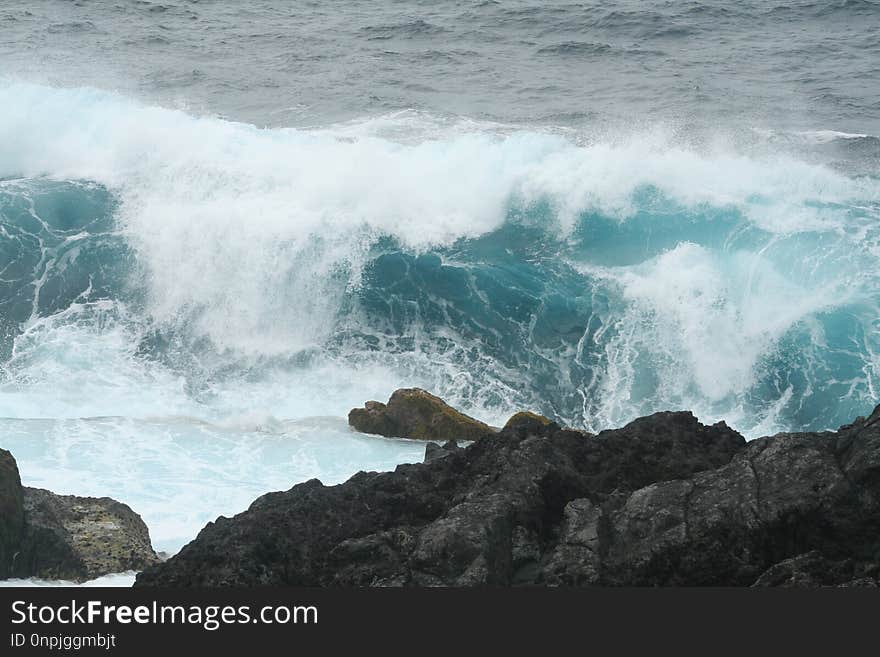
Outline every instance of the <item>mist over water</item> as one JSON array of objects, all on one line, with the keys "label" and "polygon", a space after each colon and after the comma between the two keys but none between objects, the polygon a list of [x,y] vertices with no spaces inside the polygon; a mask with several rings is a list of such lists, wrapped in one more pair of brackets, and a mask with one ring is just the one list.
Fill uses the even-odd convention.
[{"label": "mist over water", "polygon": [[374,2],[372,11],[344,3],[215,3],[6,3],[0,11],[0,442],[18,458],[24,482],[64,493],[113,495],[144,515],[158,549],[176,550],[217,514],[241,511],[255,496],[314,476],[333,484],[358,471],[421,460],[424,444],[355,435],[343,419],[349,409],[403,386],[422,386],[493,425],[521,408],[538,411],[568,425],[597,432],[658,410],[690,409],[705,423],[723,419],[750,438],[779,431],[835,428],[870,410],[878,401],[880,266],[880,109],[869,83],[877,70],[880,7],[872,3],[682,3],[412,5]]}]

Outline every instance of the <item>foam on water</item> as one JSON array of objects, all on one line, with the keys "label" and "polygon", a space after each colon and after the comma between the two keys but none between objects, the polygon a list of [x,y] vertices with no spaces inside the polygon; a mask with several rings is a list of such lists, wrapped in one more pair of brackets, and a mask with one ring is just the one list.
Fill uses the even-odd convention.
[{"label": "foam on water", "polygon": [[0,580],[0,587],[68,587],[72,586],[95,587],[128,587],[133,586],[137,573],[133,571],[127,572],[110,574],[78,584],[74,582],[66,580],[48,580],[36,578],[24,579],[17,579]]},{"label": "foam on water", "polygon": [[[59,403],[34,393],[60,385],[88,393],[71,401],[69,414],[100,414],[105,399],[140,416],[153,406],[184,413],[191,379],[136,359],[147,329],[119,318],[135,312],[159,326],[185,325],[191,342],[207,339],[221,360],[233,352],[251,360],[313,353],[306,372],[334,370],[337,384],[347,378],[347,367],[358,367],[366,388],[384,393],[400,378],[400,365],[371,358],[350,342],[329,362],[322,350],[345,329],[375,333],[375,316],[362,321],[364,273],[374,274],[377,251],[436,252],[454,267],[462,244],[496,236],[513,225],[538,229],[538,239],[582,273],[618,283],[621,303],[603,323],[642,325],[639,344],[662,338],[672,366],[658,376],[669,395],[652,398],[650,406],[710,402],[750,386],[758,363],[794,325],[822,310],[871,299],[875,283],[858,271],[875,263],[880,186],[874,178],[850,176],[779,153],[741,153],[721,139],[695,149],[662,128],[616,137],[529,132],[511,126],[447,119],[411,112],[316,130],[271,130],[149,106],[94,89],[58,89],[13,82],[2,87],[4,156],[0,174],[97,183],[112,192],[110,235],[118,236],[132,253],[127,292],[92,302],[92,273],[82,298],[50,315],[40,311],[42,284],[35,285],[32,309],[7,370],[29,373],[24,398],[11,391],[9,415],[40,416]],[[628,419],[638,405],[610,414],[607,404],[626,405],[625,396],[613,395],[590,407],[585,426]],[[461,372],[419,373],[411,361],[405,377],[444,386]],[[221,396],[226,408],[241,409],[222,381],[207,380],[201,393]],[[137,394],[101,396],[94,388],[108,382],[102,377],[119,378],[118,390],[138,390]],[[597,230],[610,231],[617,257],[596,253]],[[82,258],[79,250],[66,259],[51,251],[42,274]],[[428,352],[425,364],[435,371],[462,367]],[[610,365],[622,353],[616,344],[631,328],[604,345]],[[96,376],[82,364],[109,359],[115,366]],[[606,366],[604,395],[622,379]],[[728,293],[747,283],[748,296],[729,300]],[[67,233],[58,250],[90,233]],[[340,400],[322,406],[323,412],[340,413]],[[487,404],[499,415],[510,409],[496,400]],[[457,262],[472,274],[480,262]],[[556,407],[559,417],[571,420],[577,416]],[[506,380],[495,398],[517,384]],[[293,410],[274,399],[271,410]],[[480,400],[461,400],[480,409]]]},{"label": "foam on water", "polygon": [[155,549],[175,553],[207,523],[220,515],[232,515],[246,509],[255,498],[270,490],[285,490],[295,483],[318,477],[327,485],[340,483],[360,470],[388,470],[403,462],[419,462],[424,454],[424,442],[368,437],[351,431],[344,420],[338,417],[285,421],[265,417],[241,419],[216,426],[187,416],[146,418],[114,417],[55,420],[1,420],[4,447],[16,455],[25,485],[50,489],[57,493],[96,496],[108,495],[128,503],[143,517],[149,528]]},{"label": "foam on water", "polygon": [[[676,146],[666,134],[636,134],[612,143],[575,144],[559,135],[519,132],[501,137],[470,122],[448,125],[440,136],[430,123],[430,139],[407,145],[371,136],[373,121],[360,134],[349,124],[340,136],[331,131],[269,130],[137,104],[113,94],[90,89],[62,90],[24,84],[10,84],[0,88],[0,140],[6,145],[0,175],[97,181],[120,195],[119,225],[147,272],[150,313],[161,321],[198,307],[193,323],[217,345],[266,355],[320,345],[326,339],[346,285],[357,285],[371,248],[381,236],[393,236],[404,248],[420,251],[491,233],[506,222],[511,202],[527,208],[545,200],[553,204],[554,220],[543,228],[558,239],[570,235],[583,211],[592,211],[624,220],[638,211],[632,195],[647,184],[686,207],[712,206],[735,207],[756,226],[773,233],[844,230],[841,204],[880,202],[877,181],[848,178],[827,168],[776,155],[757,159],[711,149],[702,153]],[[421,125],[408,116],[406,131],[418,138]]]},{"label": "foam on water", "polygon": [[[880,355],[880,181],[778,147],[778,134],[739,141],[727,135],[695,140],[663,124],[612,134],[560,125],[545,130],[408,111],[312,129],[269,129],[152,106],[109,92],[2,82],[0,97],[0,388],[0,436],[19,461],[24,482],[64,493],[111,495],[145,516],[158,549],[176,550],[216,515],[236,513],[261,493],[313,477],[334,484],[361,469],[385,469],[422,458],[424,444],[359,436],[344,424],[347,410],[403,386],[424,386],[485,421],[500,425],[513,410],[528,408],[594,431],[658,410],[688,408],[706,422],[724,419],[751,437],[778,430],[834,428],[877,403]],[[802,142],[864,141],[860,135],[816,131]]]},{"label": "foam on water", "polygon": [[[821,318],[826,313],[852,307],[861,294],[854,271],[847,271],[839,255],[837,274],[812,281],[807,276],[795,281],[779,272],[772,258],[772,251],[785,252],[781,240],[758,252],[735,250],[719,253],[686,241],[646,262],[623,268],[589,268],[590,273],[614,282],[627,306],[615,322],[616,334],[605,342],[609,374],[603,382],[601,418],[625,417],[618,405],[635,401],[615,395],[615,390],[635,391],[648,386],[660,395],[646,395],[652,404],[670,408],[689,407],[701,418],[723,418],[734,426],[747,427],[752,436],[785,430],[790,419],[778,415],[792,395],[792,388],[782,383],[792,370],[804,370],[805,363],[793,358],[776,374],[781,378],[779,389],[762,411],[747,402],[751,391],[761,379],[784,337],[802,326],[812,344],[802,346],[801,357],[827,359],[829,354],[817,355],[818,349],[829,348]],[[650,379],[645,382],[646,360],[650,360]],[[878,362],[869,356],[867,366],[874,369]],[[823,381],[830,388],[834,380]],[[852,387],[841,392],[853,394]]]}]

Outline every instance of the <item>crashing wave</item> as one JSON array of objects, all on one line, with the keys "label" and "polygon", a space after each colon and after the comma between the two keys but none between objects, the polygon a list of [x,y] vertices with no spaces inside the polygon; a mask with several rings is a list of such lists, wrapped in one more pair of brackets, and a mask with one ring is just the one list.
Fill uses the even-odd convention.
[{"label": "crashing wave", "polygon": [[831,429],[877,403],[880,181],[781,153],[743,153],[729,146],[685,146],[663,130],[610,138],[456,121],[410,113],[311,130],[267,129],[150,106],[108,92],[11,83],[0,88],[0,318],[0,416],[149,415],[152,408],[215,420],[255,408],[281,418],[344,414],[347,408],[405,385],[425,386],[491,423],[519,408],[532,408],[570,425],[599,430],[661,408],[691,408],[704,422],[723,418],[751,437],[779,429]]}]

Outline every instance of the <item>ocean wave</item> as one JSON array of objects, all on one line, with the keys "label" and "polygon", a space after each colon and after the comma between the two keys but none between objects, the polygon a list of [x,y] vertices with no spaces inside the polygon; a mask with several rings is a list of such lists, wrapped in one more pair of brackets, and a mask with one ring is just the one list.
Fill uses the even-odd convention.
[{"label": "ocean wave", "polygon": [[661,127],[613,136],[518,127],[410,112],[306,130],[268,129],[151,106],[108,92],[11,83],[0,87],[0,179],[0,253],[8,254],[0,285],[6,339],[1,394],[6,415],[26,417],[55,393],[54,413],[98,413],[111,402],[139,417],[162,405],[193,416],[253,411],[278,418],[341,414],[367,397],[381,397],[400,385],[423,384],[492,422],[519,406],[539,410],[570,424],[596,430],[660,408],[694,408],[704,420],[725,418],[752,435],[778,428],[827,428],[876,403],[880,184],[876,177],[850,175],[786,152],[740,150],[723,140],[696,147]]}]

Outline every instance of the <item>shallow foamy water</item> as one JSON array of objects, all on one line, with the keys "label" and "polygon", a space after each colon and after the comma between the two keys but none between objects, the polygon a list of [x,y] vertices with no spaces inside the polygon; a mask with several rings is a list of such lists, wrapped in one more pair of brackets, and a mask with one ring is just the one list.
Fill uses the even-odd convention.
[{"label": "shallow foamy water", "polygon": [[425,442],[367,436],[351,431],[342,418],[313,418],[242,430],[227,428],[188,418],[142,420],[107,418],[66,420],[0,420],[4,447],[15,455],[24,485],[52,490],[57,493],[99,497],[104,495],[126,503],[145,519],[155,550],[174,553],[191,540],[207,522],[244,511],[256,497],[270,491],[285,490],[297,483],[316,478],[329,485],[340,483],[360,470],[392,470],[398,463],[422,461]]}]

